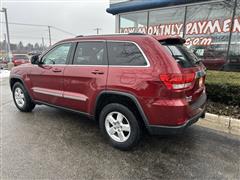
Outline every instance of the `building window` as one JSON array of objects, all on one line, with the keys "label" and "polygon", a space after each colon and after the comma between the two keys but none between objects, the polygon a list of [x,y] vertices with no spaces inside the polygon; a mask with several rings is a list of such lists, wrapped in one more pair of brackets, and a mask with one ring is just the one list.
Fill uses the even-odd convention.
[{"label": "building window", "polygon": [[[187,5],[171,8],[171,7],[155,9],[151,9],[147,11],[137,12],[133,12],[120,15],[119,26],[120,33],[126,33],[137,32],[155,35],[178,36],[184,37],[186,40],[186,46],[192,50],[198,58],[202,60],[206,67],[211,70],[235,70],[240,68],[240,0],[237,0],[237,5],[233,28],[231,33],[232,17],[235,4],[235,0],[227,0],[223,1],[195,4],[185,4]],[[230,34],[232,35],[231,42],[229,47]]]},{"label": "building window", "polygon": [[163,9],[150,11],[149,16],[149,21],[148,34],[163,35],[182,36],[183,36],[183,28],[185,12],[185,7],[181,7],[179,8]]},{"label": "building window", "polygon": [[230,49],[229,50],[228,63],[225,65],[224,70],[239,71],[240,71],[240,1],[238,0],[237,4],[235,17],[234,20],[233,31],[231,39]]},{"label": "building window", "polygon": [[201,5],[187,6],[187,16],[185,30],[186,45],[201,59],[208,69],[219,70],[223,68],[226,62],[227,58],[226,56],[227,54],[228,45],[230,33],[231,21],[233,11],[234,3],[229,1],[227,2],[221,2]]},{"label": "building window", "polygon": [[140,13],[131,13],[124,15],[120,15],[120,33],[132,33],[136,32],[147,33],[147,12],[142,12]]}]

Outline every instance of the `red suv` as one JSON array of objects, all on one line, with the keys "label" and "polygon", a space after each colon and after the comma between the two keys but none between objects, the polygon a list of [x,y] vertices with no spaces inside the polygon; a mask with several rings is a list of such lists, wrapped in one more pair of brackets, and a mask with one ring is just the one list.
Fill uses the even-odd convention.
[{"label": "red suv", "polygon": [[128,35],[114,35],[90,36],[78,37],[61,41],[56,44],[50,49],[39,56],[33,56],[31,60],[32,64],[28,64],[13,68],[10,77],[10,84],[15,104],[20,111],[27,112],[32,111],[36,104],[43,104],[68,110],[76,111],[93,118],[98,121],[102,132],[113,146],[123,150],[127,150],[136,145],[139,140],[144,129],[145,129],[151,134],[169,134],[181,132],[188,126],[197,121],[200,117],[204,117],[205,111],[206,96],[205,89],[205,67],[198,60],[194,54],[183,45],[185,40],[181,38],[144,35],[138,34],[130,34]]},{"label": "red suv", "polygon": [[14,54],[12,58],[12,61],[15,67],[16,66],[23,64],[28,63],[30,62],[28,56],[29,55],[23,54]]}]

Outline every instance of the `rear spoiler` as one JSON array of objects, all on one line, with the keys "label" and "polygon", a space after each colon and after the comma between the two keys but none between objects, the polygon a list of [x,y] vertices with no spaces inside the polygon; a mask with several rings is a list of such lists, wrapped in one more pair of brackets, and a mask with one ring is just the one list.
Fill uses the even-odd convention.
[{"label": "rear spoiler", "polygon": [[162,44],[184,44],[186,41],[184,38],[178,37],[164,36],[152,36]]}]

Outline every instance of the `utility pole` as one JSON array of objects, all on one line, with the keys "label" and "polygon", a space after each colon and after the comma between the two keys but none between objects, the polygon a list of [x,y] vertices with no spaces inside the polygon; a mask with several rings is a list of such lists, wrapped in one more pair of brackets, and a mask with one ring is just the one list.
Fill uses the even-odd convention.
[{"label": "utility pole", "polygon": [[45,48],[44,45],[44,38],[42,36],[42,50],[43,52]]},{"label": "utility pole", "polygon": [[6,33],[4,33],[4,37],[5,45],[5,50],[7,54],[8,52],[8,45],[6,35]]},{"label": "utility pole", "polygon": [[52,43],[51,40],[51,28],[50,30],[51,26],[48,26],[49,38],[49,43],[50,47]]},{"label": "utility pole", "polygon": [[9,32],[8,22],[7,13],[7,9],[6,8],[2,8],[2,10],[0,10],[0,12],[4,12],[5,14],[6,29],[7,33],[7,45],[8,49],[7,54],[8,54],[8,58],[10,58],[11,54],[10,43],[10,39],[9,35],[10,37]]},{"label": "utility pole", "polygon": [[99,34],[100,30],[103,30],[100,28],[96,28],[94,29],[97,33],[97,36]]}]

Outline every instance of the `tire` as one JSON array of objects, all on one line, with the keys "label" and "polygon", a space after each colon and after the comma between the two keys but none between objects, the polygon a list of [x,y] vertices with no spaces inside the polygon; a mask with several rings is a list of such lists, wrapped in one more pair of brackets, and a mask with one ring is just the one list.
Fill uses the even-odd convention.
[{"label": "tire", "polygon": [[35,104],[31,99],[26,89],[23,85],[22,83],[18,82],[16,82],[13,86],[12,91],[14,102],[16,106],[20,111],[25,112],[30,112],[34,109],[35,105]]},{"label": "tire", "polygon": [[[125,106],[117,103],[113,103],[106,105],[102,110],[99,117],[99,123],[100,129],[102,133],[110,143],[112,146],[118,149],[123,150],[129,150],[133,148],[133,147],[137,145],[141,137],[142,131],[140,127],[141,127],[135,116],[133,112],[129,110],[130,109]],[[120,117],[119,121],[117,117]],[[118,122],[122,122],[120,123],[116,123]],[[115,121],[112,120],[115,119]]]}]

